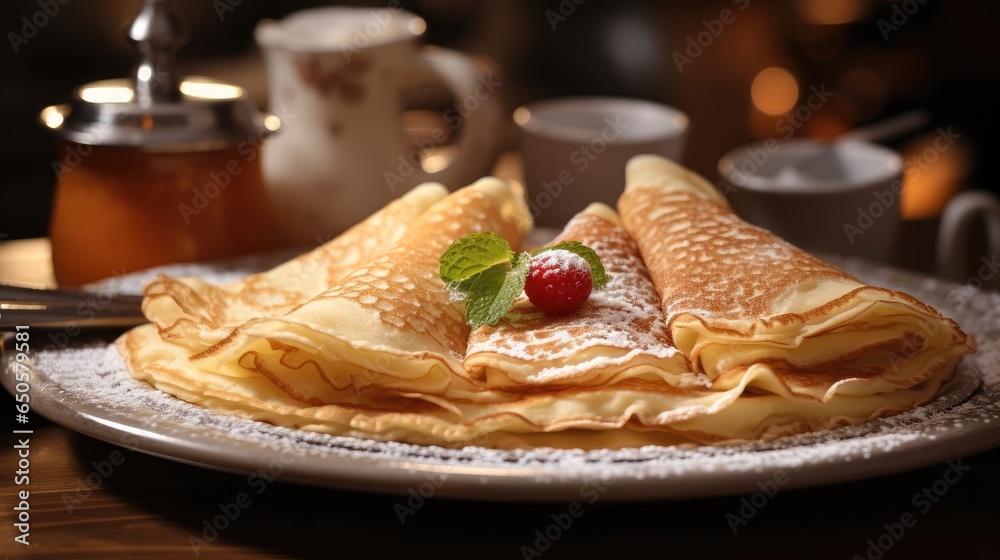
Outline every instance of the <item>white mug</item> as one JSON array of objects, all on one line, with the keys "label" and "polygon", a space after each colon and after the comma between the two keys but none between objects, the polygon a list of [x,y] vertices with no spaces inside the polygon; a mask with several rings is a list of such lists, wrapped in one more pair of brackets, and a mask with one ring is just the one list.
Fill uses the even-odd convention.
[{"label": "white mug", "polygon": [[681,158],[688,125],[688,117],[676,109],[653,102],[636,99],[604,97],[576,97],[533,102],[517,109],[512,117],[520,128],[526,192],[529,207],[538,225],[561,227],[573,216],[592,202],[604,202],[614,207],[622,189],[622,170],[631,157],[641,154],[656,154],[676,160]]},{"label": "white mug", "polygon": [[[880,145],[849,139],[830,141],[801,139],[784,141],[770,140],[738,147],[725,154],[718,163],[719,186],[737,213],[746,220],[767,229],[806,250],[861,257],[877,262],[889,262],[901,226],[900,197],[902,191],[903,159],[898,153]],[[963,193],[952,200],[944,211],[937,241],[937,274],[961,281],[961,267],[957,265],[965,255],[971,222],[978,215],[985,216],[992,237],[991,244],[993,252],[1000,251],[1000,204],[994,196],[983,193]]]},{"label": "white mug", "polygon": [[[456,189],[488,173],[497,149],[498,129],[503,119],[502,107],[494,95],[499,83],[495,76],[480,72],[473,60],[454,51],[417,45],[426,25],[421,18],[400,9],[363,9],[334,7],[303,10],[278,21],[262,21],[254,34],[264,53],[268,71],[270,110],[282,120],[280,132],[266,142],[262,151],[262,170],[278,225],[288,242],[311,244],[351,226],[418,184],[432,180]],[[415,142],[402,130],[402,94],[406,89],[435,82],[441,83],[451,90],[456,103],[442,115],[446,128],[433,130],[426,141]],[[456,153],[447,167],[430,173],[421,166],[422,159],[445,142],[460,125]]]},{"label": "white mug", "polygon": [[984,265],[989,270],[979,273],[980,281],[995,280],[997,271],[993,264],[1000,254],[1000,199],[993,195],[984,191],[966,191],[955,196],[949,203],[942,215],[938,233],[938,249],[935,262],[937,275],[958,282],[966,282],[970,280],[966,277],[963,264],[967,257],[965,249],[968,245],[972,225],[977,217],[983,218],[986,225],[987,243],[988,249],[991,253],[990,257],[984,257]]}]

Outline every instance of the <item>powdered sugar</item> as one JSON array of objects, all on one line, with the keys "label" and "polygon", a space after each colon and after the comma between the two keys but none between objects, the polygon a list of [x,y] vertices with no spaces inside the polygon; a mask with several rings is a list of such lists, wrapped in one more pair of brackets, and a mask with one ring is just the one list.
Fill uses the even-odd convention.
[{"label": "powdered sugar", "polygon": [[543,271],[542,278],[547,278],[554,275],[561,275],[571,271],[581,273],[590,271],[590,267],[586,260],[573,252],[563,249],[556,249],[543,252],[533,258],[532,263],[533,267],[537,266],[542,267]]},{"label": "powdered sugar", "polygon": [[[574,219],[567,227],[565,239],[583,240],[600,258],[611,279],[603,289],[593,291],[588,301],[571,314],[559,318],[543,317],[523,298],[514,304],[509,322],[495,329],[482,329],[475,332],[470,339],[467,356],[483,353],[496,354],[524,362],[560,363],[559,366],[545,366],[524,381],[532,383],[544,383],[572,378],[589,371],[613,368],[627,363],[641,353],[661,360],[677,356],[680,352],[671,344],[657,294],[634,243],[623,230],[598,217],[582,216]],[[552,255],[560,261],[579,260],[589,271],[589,264],[576,254],[563,250],[552,250],[540,254],[537,258]],[[596,348],[624,350],[617,352],[595,352],[585,356],[584,351]],[[698,384],[708,384],[706,377]]]}]

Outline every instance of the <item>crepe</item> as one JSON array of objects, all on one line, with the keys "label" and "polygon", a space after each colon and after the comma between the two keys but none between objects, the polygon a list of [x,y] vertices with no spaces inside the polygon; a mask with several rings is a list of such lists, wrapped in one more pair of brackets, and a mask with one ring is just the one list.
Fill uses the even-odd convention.
[{"label": "crepe", "polygon": [[573,218],[552,244],[572,240],[582,242],[597,253],[611,279],[603,289],[595,291],[579,309],[568,315],[551,317],[537,310],[523,294],[496,327],[483,326],[471,334],[464,365],[472,377],[484,380],[490,389],[521,390],[607,385],[629,378],[664,381],[679,387],[708,385],[707,377],[692,375],[686,358],[672,344],[655,289],[634,242],[622,228],[614,211],[605,205],[594,203]]},{"label": "crepe", "polygon": [[530,223],[524,202],[505,184],[495,179],[484,179],[471,186],[457,191],[426,211],[389,250],[347,275],[321,294],[284,315],[246,321],[222,341],[190,357],[198,367],[236,377],[263,376],[297,400],[316,406],[336,402],[366,402],[368,395],[387,390],[442,393],[455,384],[473,390],[461,365],[469,333],[461,302],[454,299],[438,276],[439,257],[451,243],[466,234],[483,231],[497,231],[516,249]]},{"label": "crepe", "polygon": [[639,156],[628,162],[626,189],[618,204],[624,227],[635,239],[658,292],[673,341],[690,360],[694,371],[709,376],[712,390],[727,391],[743,385],[748,393],[726,414],[671,426],[676,430],[697,432],[701,439],[750,438],[858,422],[908,409],[930,400],[951,377],[962,355],[975,351],[975,341],[960,330],[957,324],[909,295],[867,285],[763,230],[738,219],[711,183],[671,161],[654,156]]},{"label": "crepe", "polygon": [[159,327],[161,336],[194,349],[204,348],[222,340],[236,327],[253,318],[278,316],[306,302],[321,293],[355,269],[379,255],[402,237],[412,222],[449,193],[442,185],[429,183],[417,187],[335,238],[273,269],[222,285],[214,285],[197,278],[176,278],[160,275],[144,289],[143,311],[147,318]]},{"label": "crepe", "polygon": [[[470,231],[497,231],[516,247],[527,223],[523,203],[498,181],[485,180],[453,194],[427,211],[390,250],[347,276],[323,294],[282,316],[248,321],[220,343],[195,354],[175,340],[162,338],[153,324],[140,327],[122,335],[117,344],[131,374],[181,399],[227,413],[284,426],[336,434],[447,445],[474,443],[499,446],[534,446],[540,438],[548,444],[587,447],[650,439],[638,431],[636,440],[625,437],[609,438],[600,431],[636,424],[661,425],[712,410],[724,400],[715,393],[710,395],[679,389],[663,381],[663,376],[685,375],[685,359],[670,347],[661,326],[650,353],[663,352],[664,363],[655,365],[634,357],[634,368],[623,362],[618,373],[607,375],[599,367],[589,384],[555,384],[540,392],[489,388],[462,367],[470,332],[462,313],[464,302],[454,298],[438,277],[439,257],[451,242]],[[645,280],[645,301],[637,305],[655,306],[655,293],[636,259],[634,245],[623,244],[632,260],[617,261],[609,244],[605,252],[623,287]],[[571,231],[586,232],[596,227],[616,234],[624,244],[625,234],[600,214],[614,216],[607,208],[583,215]],[[624,269],[626,261],[639,267],[631,271]],[[656,441],[664,442],[663,434],[654,434]],[[556,431],[559,439],[543,438]]]}]

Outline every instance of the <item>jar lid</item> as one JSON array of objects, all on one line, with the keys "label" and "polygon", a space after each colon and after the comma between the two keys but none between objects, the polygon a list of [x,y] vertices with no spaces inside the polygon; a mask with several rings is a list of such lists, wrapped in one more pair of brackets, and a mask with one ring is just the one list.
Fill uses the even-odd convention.
[{"label": "jar lid", "polygon": [[91,145],[136,147],[152,151],[200,151],[220,148],[246,142],[255,142],[280,128],[280,121],[276,116],[261,114],[242,87],[202,77],[192,76],[181,78],[176,66],[174,55],[185,39],[167,0],[145,0],[143,7],[127,34],[140,53],[140,60],[133,78],[106,80],[85,84],[74,91],[69,102],[45,108],[40,115],[42,122],[63,138],[78,143]]}]

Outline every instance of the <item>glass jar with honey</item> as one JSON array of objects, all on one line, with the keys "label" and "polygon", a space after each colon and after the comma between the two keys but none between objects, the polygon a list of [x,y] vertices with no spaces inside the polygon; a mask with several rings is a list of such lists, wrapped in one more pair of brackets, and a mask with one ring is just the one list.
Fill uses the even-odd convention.
[{"label": "glass jar with honey", "polygon": [[173,59],[183,37],[166,0],[147,0],[128,33],[142,55],[133,79],[104,80],[79,87],[68,103],[43,109],[41,121],[59,135],[59,159],[54,165],[58,177],[50,233],[55,276],[60,285],[75,285],[164,264],[215,259],[275,248],[273,230],[260,168],[260,152],[264,138],[281,125],[275,116],[260,114],[243,88],[201,77],[179,78]]}]

